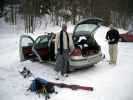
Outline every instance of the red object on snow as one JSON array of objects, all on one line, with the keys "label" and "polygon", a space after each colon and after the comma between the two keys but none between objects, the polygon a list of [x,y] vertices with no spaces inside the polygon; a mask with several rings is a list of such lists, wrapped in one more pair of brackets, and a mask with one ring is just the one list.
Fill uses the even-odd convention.
[{"label": "red object on snow", "polygon": [[94,90],[93,87],[84,86],[78,85],[71,85],[63,83],[62,83],[48,82],[50,83],[61,88],[69,88],[73,90],[81,89],[84,90],[93,91]]}]

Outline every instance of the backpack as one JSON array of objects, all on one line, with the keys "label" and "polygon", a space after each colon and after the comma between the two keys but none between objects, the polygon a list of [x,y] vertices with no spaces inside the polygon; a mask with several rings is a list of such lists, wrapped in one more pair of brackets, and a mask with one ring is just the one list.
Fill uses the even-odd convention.
[{"label": "backpack", "polygon": [[31,92],[35,92],[40,94],[41,93],[47,94],[52,93],[56,92],[55,91],[54,85],[50,83],[46,80],[39,78],[37,78],[33,80],[29,88],[30,91],[31,89]]}]

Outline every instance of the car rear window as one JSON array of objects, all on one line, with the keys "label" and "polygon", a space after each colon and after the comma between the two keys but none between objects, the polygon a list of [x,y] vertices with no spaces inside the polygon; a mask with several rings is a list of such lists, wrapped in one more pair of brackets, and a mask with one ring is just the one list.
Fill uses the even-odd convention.
[{"label": "car rear window", "polygon": [[75,32],[80,32],[85,31],[89,33],[90,33],[98,26],[94,24],[81,24],[77,26],[75,30]]}]

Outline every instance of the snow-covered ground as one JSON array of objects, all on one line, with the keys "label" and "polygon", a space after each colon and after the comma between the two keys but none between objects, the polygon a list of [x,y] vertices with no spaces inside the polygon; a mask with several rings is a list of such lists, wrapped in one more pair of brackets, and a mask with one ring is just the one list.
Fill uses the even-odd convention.
[{"label": "snow-covered ground", "polygon": [[[99,44],[101,45],[103,53],[105,53],[106,57],[107,58],[94,66],[94,67],[86,69],[80,70],[70,73],[69,77],[65,78],[63,82],[71,84],[77,84],[94,87],[94,91],[92,92],[85,91],[81,90],[73,91],[69,89],[63,89],[57,88],[58,94],[52,94],[50,100],[74,100],[72,99],[79,100],[133,100],[133,94],[132,96],[133,90],[133,77],[132,79],[133,73],[133,64],[132,60],[133,56],[133,43],[119,43],[118,62],[119,63],[115,66],[109,65],[106,61],[108,58],[108,47],[107,43],[104,38],[108,28],[103,26],[97,30],[95,37]],[[29,61],[21,62],[19,60],[18,43],[19,45],[19,33],[18,35],[19,30],[15,31],[14,30],[10,30],[10,26],[6,24],[2,21],[0,19],[0,100],[43,100],[46,98],[42,96],[39,98],[36,94],[32,93],[26,92],[26,90],[29,86],[31,82],[31,79],[25,79],[20,75],[18,71],[20,71],[24,66],[30,69],[33,73],[34,75],[48,80],[49,81],[55,81],[55,72],[53,68],[55,66],[46,64],[41,64],[37,62],[33,62]],[[54,31],[53,29],[59,30],[61,28],[55,28],[51,27],[53,28],[48,28],[49,31]],[[68,28],[71,30],[72,26]],[[16,33],[18,34],[13,34]],[[63,81],[58,81],[61,82]]]}]

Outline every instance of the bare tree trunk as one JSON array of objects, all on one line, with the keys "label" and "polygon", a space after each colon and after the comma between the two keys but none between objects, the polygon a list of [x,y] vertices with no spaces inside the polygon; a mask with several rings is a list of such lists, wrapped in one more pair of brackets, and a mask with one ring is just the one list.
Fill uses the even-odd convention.
[{"label": "bare tree trunk", "polygon": [[14,5],[10,5],[11,12],[10,21],[11,24],[16,25],[16,6]]}]

